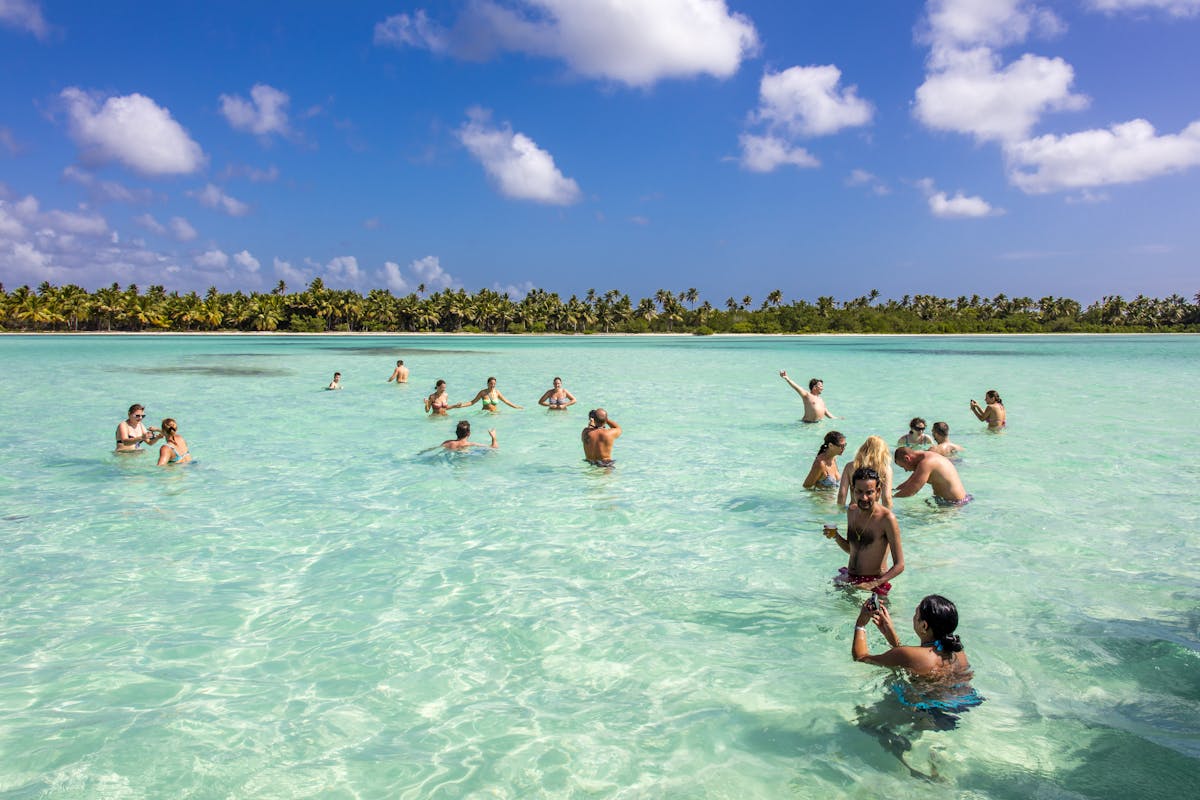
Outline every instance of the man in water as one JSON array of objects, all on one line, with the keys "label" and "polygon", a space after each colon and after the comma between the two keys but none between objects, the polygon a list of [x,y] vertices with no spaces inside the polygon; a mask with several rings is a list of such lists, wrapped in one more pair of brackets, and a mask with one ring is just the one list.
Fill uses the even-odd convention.
[{"label": "man in water", "polygon": [[621,436],[622,431],[619,425],[609,418],[605,409],[600,408],[589,411],[589,424],[581,433],[581,438],[586,460],[594,466],[610,467],[615,465],[612,455],[613,442]]},{"label": "man in water", "polygon": [[947,422],[934,422],[932,429],[933,438],[936,444],[929,448],[931,451],[950,458],[961,452],[964,448],[949,440],[949,427]]},{"label": "man in water", "polygon": [[809,390],[805,389],[790,379],[785,371],[781,370],[779,374],[803,399],[804,411],[803,421],[807,423],[816,423],[825,418],[836,419],[834,415],[828,410],[821,395],[823,391],[823,381],[818,378],[812,378],[809,382]]},{"label": "man in water", "polygon": [[328,386],[327,385],[327,390],[340,390],[343,388],[340,382],[341,374],[340,372],[335,372],[332,380]]},{"label": "man in water", "polygon": [[116,452],[138,452],[141,444],[152,444],[162,438],[163,433],[154,427],[146,428],[142,421],[145,416],[145,408],[139,404],[134,404],[128,410],[127,419],[118,424],[116,431]]},{"label": "man in water", "polygon": [[944,455],[931,451],[915,451],[907,447],[900,447],[895,450],[895,463],[906,471],[913,473],[907,480],[898,486],[894,494],[895,497],[907,497],[915,495],[928,483],[932,486],[934,499],[938,505],[947,506],[964,505],[974,499],[965,490],[955,467]]},{"label": "man in water", "polygon": [[[836,581],[886,597],[891,587],[890,581],[903,572],[905,566],[898,523],[892,511],[878,502],[881,483],[878,473],[870,467],[860,467],[852,474],[851,489],[854,502],[847,508],[847,534],[844,539],[835,529],[826,529],[826,537],[835,539],[837,543],[849,556],[848,566],[840,569]],[[892,565],[890,569],[883,571],[890,550]]]},{"label": "man in water", "polygon": [[472,442],[469,439],[471,432],[470,421],[464,420],[458,423],[456,427],[456,439],[444,441],[439,447],[449,450],[465,450],[473,448],[484,447],[498,448],[497,436],[495,429],[488,429],[491,441],[490,446]]},{"label": "man in water", "polygon": [[394,370],[387,382],[391,382],[394,380],[398,385],[402,383],[407,383],[409,370],[404,365],[404,360],[398,360]]}]

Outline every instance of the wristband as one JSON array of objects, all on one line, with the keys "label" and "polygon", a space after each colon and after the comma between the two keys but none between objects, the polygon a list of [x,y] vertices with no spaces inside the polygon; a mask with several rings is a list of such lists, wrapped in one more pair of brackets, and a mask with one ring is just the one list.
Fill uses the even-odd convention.
[{"label": "wristband", "polygon": [[867,631],[866,626],[858,625],[855,626],[855,631]]}]

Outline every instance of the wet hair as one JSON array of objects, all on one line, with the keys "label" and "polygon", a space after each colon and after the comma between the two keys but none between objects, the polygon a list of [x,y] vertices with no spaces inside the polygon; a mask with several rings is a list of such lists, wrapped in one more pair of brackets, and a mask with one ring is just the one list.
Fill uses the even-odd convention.
[{"label": "wet hair", "polygon": [[402,366],[404,363],[404,361],[402,360],[398,360],[397,362],[397,366]]},{"label": "wet hair", "polygon": [[859,480],[874,480],[878,489],[880,482],[880,477],[877,471],[873,468],[864,466],[856,468],[852,475],[851,486],[855,485]]},{"label": "wet hair", "polygon": [[456,438],[460,440],[468,438],[471,432],[471,427],[470,422],[466,420],[461,420],[456,427]]},{"label": "wet hair", "polygon": [[177,434],[178,430],[178,426],[176,420],[172,418],[164,418],[161,423],[161,429],[165,437],[168,438]]},{"label": "wet hair", "polygon": [[891,493],[892,479],[891,452],[887,443],[881,437],[872,435],[860,446],[850,466],[851,476],[859,467],[870,467],[878,474],[880,482],[880,501],[885,507],[892,508],[892,497]]},{"label": "wet hair", "polygon": [[918,417],[914,417],[910,422],[910,429],[915,429],[919,425],[925,427],[927,422],[922,418]]},{"label": "wet hair", "polygon": [[128,408],[127,416],[132,414],[136,411],[144,410],[144,406],[140,404],[133,404]]},{"label": "wet hair", "polygon": [[824,440],[818,451],[818,455],[822,454],[831,446],[845,445],[846,440],[844,435],[837,431],[830,431],[825,435]]},{"label": "wet hair", "polygon": [[996,403],[1003,405],[1003,402],[997,390],[993,389],[989,389],[985,394],[985,401],[988,395],[989,396],[993,397]]},{"label": "wet hair", "polygon": [[899,464],[903,455],[906,459],[915,453],[911,448],[904,446],[896,448],[894,452],[894,458]]},{"label": "wet hair", "polygon": [[933,435],[949,437],[949,424],[943,421],[933,423],[932,429]]},{"label": "wet hair", "polygon": [[812,391],[818,383],[823,383],[822,379],[818,378],[812,378],[809,382],[809,390]]},{"label": "wet hair", "polygon": [[941,595],[932,594],[925,597],[917,607],[917,616],[929,626],[937,652],[944,658],[950,658],[952,654],[964,650],[960,638],[954,633],[958,624],[958,614],[955,604]]}]

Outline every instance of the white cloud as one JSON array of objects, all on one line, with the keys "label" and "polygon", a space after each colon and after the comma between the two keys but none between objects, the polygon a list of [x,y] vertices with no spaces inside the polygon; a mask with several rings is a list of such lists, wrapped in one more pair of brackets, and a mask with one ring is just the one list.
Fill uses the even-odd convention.
[{"label": "white cloud", "polygon": [[101,180],[91,173],[73,166],[67,166],[62,173],[65,178],[85,187],[93,197],[99,200],[105,200],[129,203],[146,203],[152,199],[153,193],[147,189],[130,189],[117,182]]},{"label": "white cloud", "polygon": [[40,40],[48,39],[50,32],[50,27],[43,14],[40,3],[30,0],[0,0],[0,25],[13,28],[30,33]]},{"label": "white cloud", "polygon": [[818,167],[821,163],[803,147],[795,147],[782,139],[770,135],[764,136],[749,134],[740,134],[739,141],[742,151],[740,162],[743,168],[755,172],[770,172],[783,165],[791,165],[802,168]]},{"label": "white cloud", "polygon": [[133,222],[143,228],[161,236],[167,233],[166,227],[159,222],[149,213],[146,213],[133,218]]},{"label": "white cloud", "polygon": [[109,230],[106,220],[101,216],[89,213],[66,212],[59,210],[52,210],[43,215],[44,221],[56,230],[70,234],[79,235],[102,236],[108,234]]},{"label": "white cloud", "polygon": [[233,261],[239,266],[249,272],[253,273],[258,271],[260,267],[260,262],[251,255],[246,249],[233,255]]},{"label": "white cloud", "polygon": [[487,112],[472,108],[468,113],[469,120],[457,130],[458,138],[468,150],[482,165],[501,193],[509,197],[556,205],[572,204],[581,200],[581,192],[575,181],[564,176],[555,165],[553,157],[524,134],[514,132],[508,124],[498,127],[490,125]]},{"label": "white cloud", "polygon": [[889,194],[891,190],[884,181],[877,176],[870,172],[862,169],[857,168],[852,170],[846,181],[846,185],[852,187],[868,187],[872,193],[881,196]]},{"label": "white cloud", "polygon": [[14,156],[21,154],[24,150],[23,146],[19,143],[10,129],[4,126],[0,126],[0,146],[7,151],[9,155]]},{"label": "white cloud", "polygon": [[273,269],[276,277],[296,287],[306,286],[309,281],[308,273],[302,270],[293,267],[291,263],[275,257],[273,259]]},{"label": "white cloud", "polygon": [[753,116],[755,120],[766,124],[769,129],[781,129],[792,135],[811,137],[833,134],[845,128],[865,125],[871,121],[874,112],[871,104],[857,96],[857,86],[840,87],[841,71],[834,65],[801,67],[796,66],[778,73],[765,72],[760,84],[760,106]]},{"label": "white cloud", "polygon": [[235,95],[220,95],[221,112],[233,128],[263,136],[271,134],[287,134],[288,128],[287,107],[290,99],[287,94],[266,84],[257,84],[250,90],[251,102]]},{"label": "white cloud", "polygon": [[1089,8],[1108,13],[1116,13],[1124,11],[1132,11],[1155,10],[1165,12],[1172,16],[1181,17],[1195,16],[1200,13],[1200,0],[1089,0],[1086,4]]},{"label": "white cloud", "polygon": [[1074,69],[1063,60],[1026,54],[1006,67],[1000,68],[1000,58],[984,47],[945,55],[942,70],[929,74],[916,93],[915,116],[929,128],[971,134],[981,141],[1009,141],[1025,137],[1046,110],[1076,110],[1086,107],[1088,100],[1085,96],[1072,94],[1070,89],[1074,79]]},{"label": "white cloud", "polygon": [[226,194],[218,187],[210,183],[202,189],[188,192],[188,196],[194,197],[204,206],[221,210],[232,216],[244,216],[251,210],[249,205]]},{"label": "white cloud", "polygon": [[333,282],[352,285],[358,285],[364,276],[363,271],[359,268],[357,260],[354,256],[341,256],[331,259],[326,265],[325,270],[327,278]]},{"label": "white cloud", "polygon": [[427,290],[437,290],[447,288],[457,283],[457,280],[442,268],[438,257],[430,255],[423,258],[412,261],[408,267],[419,283],[425,284]]},{"label": "white cloud", "polygon": [[498,283],[493,285],[493,290],[502,295],[507,295],[510,301],[515,302],[520,302],[531,291],[535,288],[535,284],[530,281],[524,281],[517,284],[510,284],[502,285]]},{"label": "white cloud", "polygon": [[0,197],[0,238],[11,239],[23,238],[26,234],[26,227],[20,218],[21,215],[4,200]]},{"label": "white cloud", "polygon": [[237,177],[243,177],[255,183],[266,182],[273,182],[278,179],[280,173],[278,167],[273,165],[266,169],[257,168],[247,165],[231,165],[225,168],[222,174],[225,179]]},{"label": "white cloud", "polygon": [[951,198],[946,192],[937,190],[931,178],[925,178],[916,183],[926,195],[930,210],[936,217],[949,219],[974,218],[1002,215],[1005,211],[993,207],[979,196],[966,196],[960,191]]},{"label": "white cloud", "polygon": [[168,224],[172,234],[178,241],[183,242],[194,240],[197,236],[197,233],[193,226],[184,218],[177,216],[171,218]]},{"label": "white cloud", "polygon": [[194,257],[194,263],[199,267],[206,270],[223,270],[229,265],[229,255],[218,249],[212,249]]},{"label": "white cloud", "polygon": [[657,0],[653,2],[630,2],[626,0],[511,0],[503,4],[495,0],[473,0],[450,29],[433,22],[423,10],[391,17],[375,26],[376,44],[420,47],[466,59],[485,60],[501,50],[561,59],[576,73],[590,77],[612,80],[631,86],[645,87],[665,78],[684,78],[702,74],[725,78],[735,74],[743,58],[758,52],[758,36],[751,21],[743,15],[730,12],[724,0]]},{"label": "white cloud", "polygon": [[151,99],[140,94],[110,97],[99,106],[97,98],[75,87],[69,87],[59,94],[67,106],[71,136],[81,148],[83,157],[90,162],[117,161],[143,174],[154,176],[191,173],[201,168],[207,159],[200,147],[172,117],[168,110],[159,106]]},{"label": "white cloud", "polygon": [[970,49],[980,45],[996,48],[1023,42],[1032,34],[1051,36],[1061,33],[1066,26],[1048,9],[1039,7],[1027,0],[928,0],[923,38],[933,47],[935,60],[945,50]]},{"label": "white cloud", "polygon": [[408,292],[411,287],[403,275],[400,265],[397,263],[388,261],[384,263],[383,278],[385,283],[391,291],[399,293]]},{"label": "white cloud", "polygon": [[1157,135],[1153,126],[1145,120],[1138,119],[1103,129],[1089,130],[1062,136],[1049,135],[1011,144],[1004,150],[1008,159],[1010,180],[1025,192],[1035,194],[1136,182],[1200,165],[1200,120],[1192,123],[1179,134]]}]

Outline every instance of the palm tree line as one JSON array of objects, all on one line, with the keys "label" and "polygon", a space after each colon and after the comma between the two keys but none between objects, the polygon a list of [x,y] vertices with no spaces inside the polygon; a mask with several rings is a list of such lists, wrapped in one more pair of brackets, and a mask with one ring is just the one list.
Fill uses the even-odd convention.
[{"label": "palm tree line", "polygon": [[771,291],[756,304],[752,296],[729,297],[718,307],[703,299],[694,287],[675,292],[663,289],[636,301],[616,288],[601,293],[593,288],[564,300],[558,294],[535,288],[518,301],[493,290],[444,289],[428,293],[424,285],[401,297],[385,289],[372,289],[364,295],[352,290],[329,288],[317,277],[303,291],[291,292],[282,280],[271,292],[224,293],[211,286],[205,294],[168,292],[161,286],[113,285],[90,292],[74,284],[57,287],[45,281],[35,290],[25,285],[9,292],[0,283],[0,327],[7,331],[313,331],[534,333],[908,333],[1181,332],[1200,330],[1200,292],[1190,301],[1177,293],[1165,298],[1107,296],[1085,307],[1066,297],[959,296],[953,299],[921,294],[882,301],[877,290],[844,302],[828,296],[785,302],[782,290]]}]

